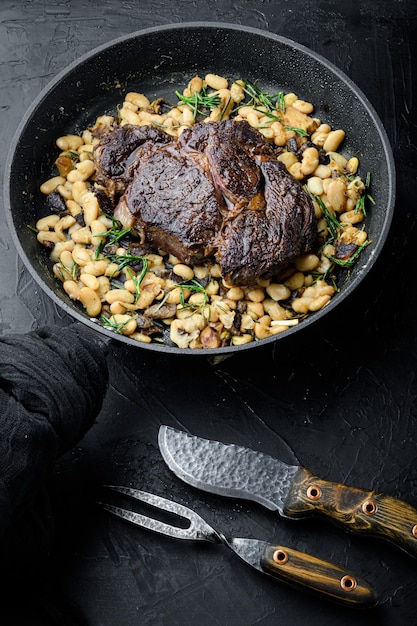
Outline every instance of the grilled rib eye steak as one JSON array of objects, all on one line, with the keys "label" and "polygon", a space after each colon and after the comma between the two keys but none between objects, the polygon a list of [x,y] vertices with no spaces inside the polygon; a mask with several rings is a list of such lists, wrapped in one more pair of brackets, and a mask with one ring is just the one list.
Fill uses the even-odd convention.
[{"label": "grilled rib eye steak", "polygon": [[[231,284],[249,285],[261,276],[272,276],[298,256],[310,251],[316,239],[316,223],[312,202],[300,183],[291,176],[284,165],[279,161],[273,145],[245,121],[226,121],[197,124],[191,129],[184,131],[179,140],[173,141],[167,135],[151,146],[147,140],[140,143],[134,158],[124,155],[124,163],[133,163],[122,172],[117,174],[120,188],[126,188],[117,205],[114,215],[125,227],[134,227],[144,241],[173,254],[186,263],[196,263],[213,256],[220,265],[223,277]],[[98,146],[95,155],[99,162],[103,153]]]}]

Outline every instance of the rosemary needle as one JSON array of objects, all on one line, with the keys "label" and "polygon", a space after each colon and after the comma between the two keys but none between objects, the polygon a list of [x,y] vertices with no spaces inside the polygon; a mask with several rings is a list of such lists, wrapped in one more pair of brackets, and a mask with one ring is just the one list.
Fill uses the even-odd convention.
[{"label": "rosemary needle", "polygon": [[123,329],[131,320],[127,319],[121,322],[117,322],[114,316],[108,317],[106,315],[102,314],[101,316],[101,320],[103,324],[104,327],[112,328],[116,333],[121,333]]},{"label": "rosemary needle", "polygon": [[141,284],[147,272],[148,268],[148,260],[146,257],[142,257],[142,265],[143,263],[142,269],[139,275],[135,276],[132,271],[128,268],[127,272],[135,287],[135,305],[140,297],[141,288]]},{"label": "rosemary needle", "polygon": [[196,91],[190,96],[185,96],[176,90],[176,95],[180,101],[187,105],[193,112],[194,119],[196,120],[197,114],[206,115],[205,110],[209,110],[217,108],[221,105],[222,101],[218,94],[214,93],[209,95],[204,87],[200,93]]}]

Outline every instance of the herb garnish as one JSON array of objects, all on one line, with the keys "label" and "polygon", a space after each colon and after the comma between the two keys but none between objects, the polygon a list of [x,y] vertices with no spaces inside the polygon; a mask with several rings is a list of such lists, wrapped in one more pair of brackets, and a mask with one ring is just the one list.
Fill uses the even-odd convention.
[{"label": "herb garnish", "polygon": [[[190,283],[182,283],[177,286],[180,288],[180,302],[181,308],[194,308],[202,306],[204,307],[207,303],[207,290],[195,279],[190,281]],[[189,290],[191,291],[203,293],[204,295],[202,304],[190,304],[185,301],[184,294],[184,290]]]},{"label": "herb garnish", "polygon": [[[340,232],[344,230],[344,226],[339,221],[334,214],[330,212],[320,197],[316,196],[314,198],[322,209],[327,222],[330,234],[330,238],[324,244],[335,243],[340,236]],[[367,239],[364,243],[357,247],[357,249],[352,253],[348,259],[339,259],[328,254],[324,255],[332,262],[342,267],[348,268],[352,268],[355,262],[361,253],[363,249],[371,243],[371,241]]]},{"label": "herb garnish", "polygon": [[368,193],[367,193],[370,187],[370,179],[371,175],[369,171],[366,176],[364,185],[365,185],[363,194],[357,202],[353,211],[357,212],[361,211],[366,218],[366,210],[365,203],[367,199],[375,206],[375,201],[373,197]]},{"label": "herb garnish", "polygon": [[301,136],[306,136],[307,138],[308,134],[307,131],[305,129],[293,127],[285,125],[284,126],[285,130],[292,131]]},{"label": "herb garnish", "polygon": [[366,240],[364,243],[357,247],[356,251],[347,259],[339,259],[330,255],[326,255],[327,258],[334,263],[342,267],[348,268],[352,268],[356,260],[359,256],[364,248],[368,246],[371,242],[370,240]]},{"label": "herb garnish", "polygon": [[80,154],[77,152],[72,150],[68,150],[66,153],[71,159],[71,160],[75,162],[79,162],[80,160]]},{"label": "herb garnish", "polygon": [[329,228],[330,234],[330,239],[326,242],[329,243],[337,239],[340,230],[344,230],[343,226],[335,216],[335,215],[330,212],[324,203],[322,199],[318,196],[314,196],[315,201],[318,203],[323,212],[327,222]]},{"label": "herb garnish", "polygon": [[[254,111],[261,113],[272,120],[272,122],[277,121],[283,124],[285,130],[292,131],[301,136],[309,136],[305,129],[301,128],[292,127],[284,124],[283,116],[286,110],[285,101],[285,95],[282,91],[275,94],[271,95],[261,90],[256,84],[245,81],[245,86],[243,89],[250,98],[249,102],[245,102],[242,106],[253,106]],[[256,107],[263,106],[265,111]]]},{"label": "herb garnish", "polygon": [[136,304],[140,296],[141,284],[147,272],[148,268],[148,259],[145,257],[141,257],[142,261],[142,268],[140,273],[138,276],[134,275],[132,271],[128,268],[127,272],[135,287],[135,298],[134,302]]},{"label": "herb garnish", "polygon": [[126,319],[125,321],[121,322],[117,322],[114,316],[108,317],[106,315],[102,314],[100,318],[103,323],[103,326],[106,327],[113,329],[114,331],[121,334],[123,329],[133,318]]},{"label": "herb garnish", "polygon": [[122,228],[121,224],[113,217],[105,214],[105,217],[111,219],[112,223],[112,227],[108,230],[101,233],[97,233],[94,237],[102,237],[106,239],[106,242],[100,241],[96,247],[93,259],[97,260],[105,245],[108,245],[116,243],[124,237],[131,232],[132,228]]},{"label": "herb garnish", "polygon": [[182,125],[180,124],[170,125],[164,124],[157,122],[154,120],[152,120],[151,123],[152,126],[163,129],[167,129],[171,130],[181,128]]},{"label": "herb garnish", "polygon": [[112,276],[113,276],[116,271],[121,271],[133,263],[142,262],[143,266],[147,265],[148,261],[146,257],[133,255],[128,253],[124,255],[106,255],[110,260],[118,265],[118,267],[115,271]]},{"label": "herb garnish", "polygon": [[284,92],[279,92],[273,95],[270,95],[262,90],[254,83],[245,80],[243,89],[250,99],[245,105],[254,106],[263,106],[270,112],[274,111],[285,112]]},{"label": "herb garnish", "polygon": [[184,96],[178,90],[175,93],[178,99],[189,107],[193,112],[193,117],[195,121],[198,113],[205,116],[207,115],[206,111],[217,108],[221,105],[222,101],[220,97],[217,93],[209,94],[204,86],[201,92],[196,91],[190,96]]}]

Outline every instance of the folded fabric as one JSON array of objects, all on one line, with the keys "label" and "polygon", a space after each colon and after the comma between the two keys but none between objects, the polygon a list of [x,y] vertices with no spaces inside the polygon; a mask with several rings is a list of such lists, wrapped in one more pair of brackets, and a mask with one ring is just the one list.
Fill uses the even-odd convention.
[{"label": "folded fabric", "polygon": [[105,343],[95,337],[93,333],[78,323],[67,328],[49,327],[23,335],[13,335],[0,338],[0,541],[6,529],[20,518],[42,494],[46,479],[53,469],[56,458],[75,445],[92,425],[101,407],[107,389],[108,375]]}]

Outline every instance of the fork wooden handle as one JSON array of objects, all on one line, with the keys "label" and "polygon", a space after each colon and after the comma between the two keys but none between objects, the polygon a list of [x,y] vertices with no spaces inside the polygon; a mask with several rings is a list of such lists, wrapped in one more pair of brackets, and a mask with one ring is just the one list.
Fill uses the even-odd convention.
[{"label": "fork wooden handle", "polygon": [[290,548],[277,545],[267,545],[261,558],[261,567],[265,572],[281,581],[289,583],[326,597],[331,600],[358,607],[367,607],[374,606],[377,602],[377,596],[375,590],[367,581],[336,565],[299,551]]}]

